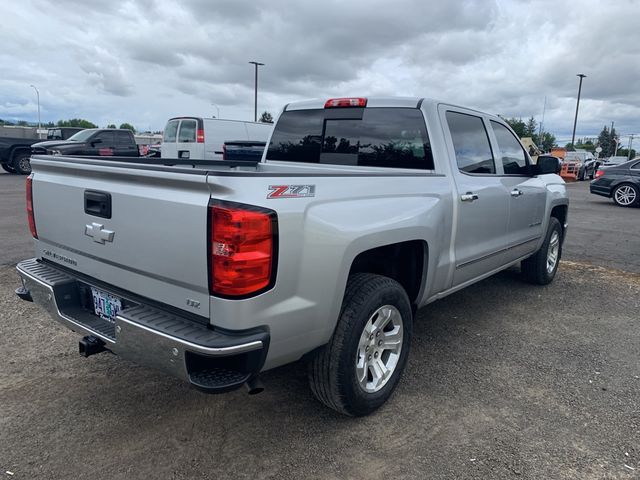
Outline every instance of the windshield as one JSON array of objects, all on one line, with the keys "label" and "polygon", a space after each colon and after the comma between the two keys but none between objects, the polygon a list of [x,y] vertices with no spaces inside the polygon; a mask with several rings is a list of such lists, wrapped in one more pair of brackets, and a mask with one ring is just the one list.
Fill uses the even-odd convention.
[{"label": "windshield", "polygon": [[68,141],[78,142],[82,142],[86,141],[89,137],[95,133],[97,131],[94,129],[88,129],[79,132],[68,138]]}]

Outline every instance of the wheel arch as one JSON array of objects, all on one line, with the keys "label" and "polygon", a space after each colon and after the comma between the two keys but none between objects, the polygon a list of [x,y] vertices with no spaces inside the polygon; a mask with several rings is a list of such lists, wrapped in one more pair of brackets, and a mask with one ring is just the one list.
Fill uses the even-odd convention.
[{"label": "wheel arch", "polygon": [[425,240],[408,240],[375,247],[361,252],[352,260],[348,276],[358,273],[370,273],[385,276],[393,279],[399,283],[406,291],[414,311],[417,307],[418,302],[424,292],[426,275],[428,271],[429,247]]}]

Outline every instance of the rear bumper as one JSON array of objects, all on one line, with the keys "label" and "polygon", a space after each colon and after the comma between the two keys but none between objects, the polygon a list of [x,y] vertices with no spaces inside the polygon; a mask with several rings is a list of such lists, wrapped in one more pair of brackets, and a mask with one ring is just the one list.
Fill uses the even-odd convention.
[{"label": "rear bumper", "polygon": [[611,196],[611,188],[608,187],[610,186],[603,186],[598,184],[598,180],[594,180],[590,185],[590,193],[610,198]]},{"label": "rear bumper", "polygon": [[16,267],[24,285],[20,297],[26,300],[31,299],[46,310],[53,318],[71,330],[85,336],[93,336],[104,342],[104,348],[137,363],[158,369],[190,383],[199,389],[208,393],[220,393],[238,388],[258,374],[264,364],[269,344],[269,333],[264,329],[255,329],[248,332],[230,332],[201,325],[175,314],[140,303],[130,302],[118,314],[113,322],[100,318],[82,306],[82,289],[91,285],[52,265],[32,258],[19,263]]}]

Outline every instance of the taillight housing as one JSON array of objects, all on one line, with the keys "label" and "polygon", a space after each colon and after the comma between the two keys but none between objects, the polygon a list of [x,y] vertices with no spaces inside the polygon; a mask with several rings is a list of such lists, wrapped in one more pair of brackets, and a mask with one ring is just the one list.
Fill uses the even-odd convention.
[{"label": "taillight housing", "polygon": [[34,215],[33,202],[33,195],[32,186],[33,174],[30,174],[26,179],[26,206],[29,228],[31,233],[34,238],[38,239],[37,233]]},{"label": "taillight housing", "polygon": [[602,177],[605,173],[606,172],[602,169],[598,169],[595,174],[595,177],[596,179]]},{"label": "taillight housing", "polygon": [[196,138],[196,142],[199,143],[204,143],[205,139],[204,133],[204,129],[198,129],[197,131]]},{"label": "taillight housing", "polygon": [[211,294],[227,298],[245,298],[259,294],[274,286],[277,261],[277,216],[273,210],[230,202],[214,202],[209,207],[209,280]]},{"label": "taillight housing", "polygon": [[349,97],[347,98],[338,98],[330,99],[325,102],[324,108],[329,108],[352,107],[366,107],[367,103],[367,98],[359,97]]}]

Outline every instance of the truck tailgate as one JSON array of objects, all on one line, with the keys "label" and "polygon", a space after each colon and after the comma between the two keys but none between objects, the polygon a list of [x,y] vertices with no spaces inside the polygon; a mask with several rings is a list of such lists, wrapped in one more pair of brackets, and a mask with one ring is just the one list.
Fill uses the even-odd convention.
[{"label": "truck tailgate", "polygon": [[[133,168],[125,164],[106,165],[102,162],[80,162],[59,157],[55,159],[35,156],[33,160],[33,204],[38,237],[36,248],[38,256],[142,297],[173,306],[208,319],[209,315],[207,244],[207,208],[210,196],[205,170]],[[91,212],[109,197],[111,212],[109,219]]]}]

